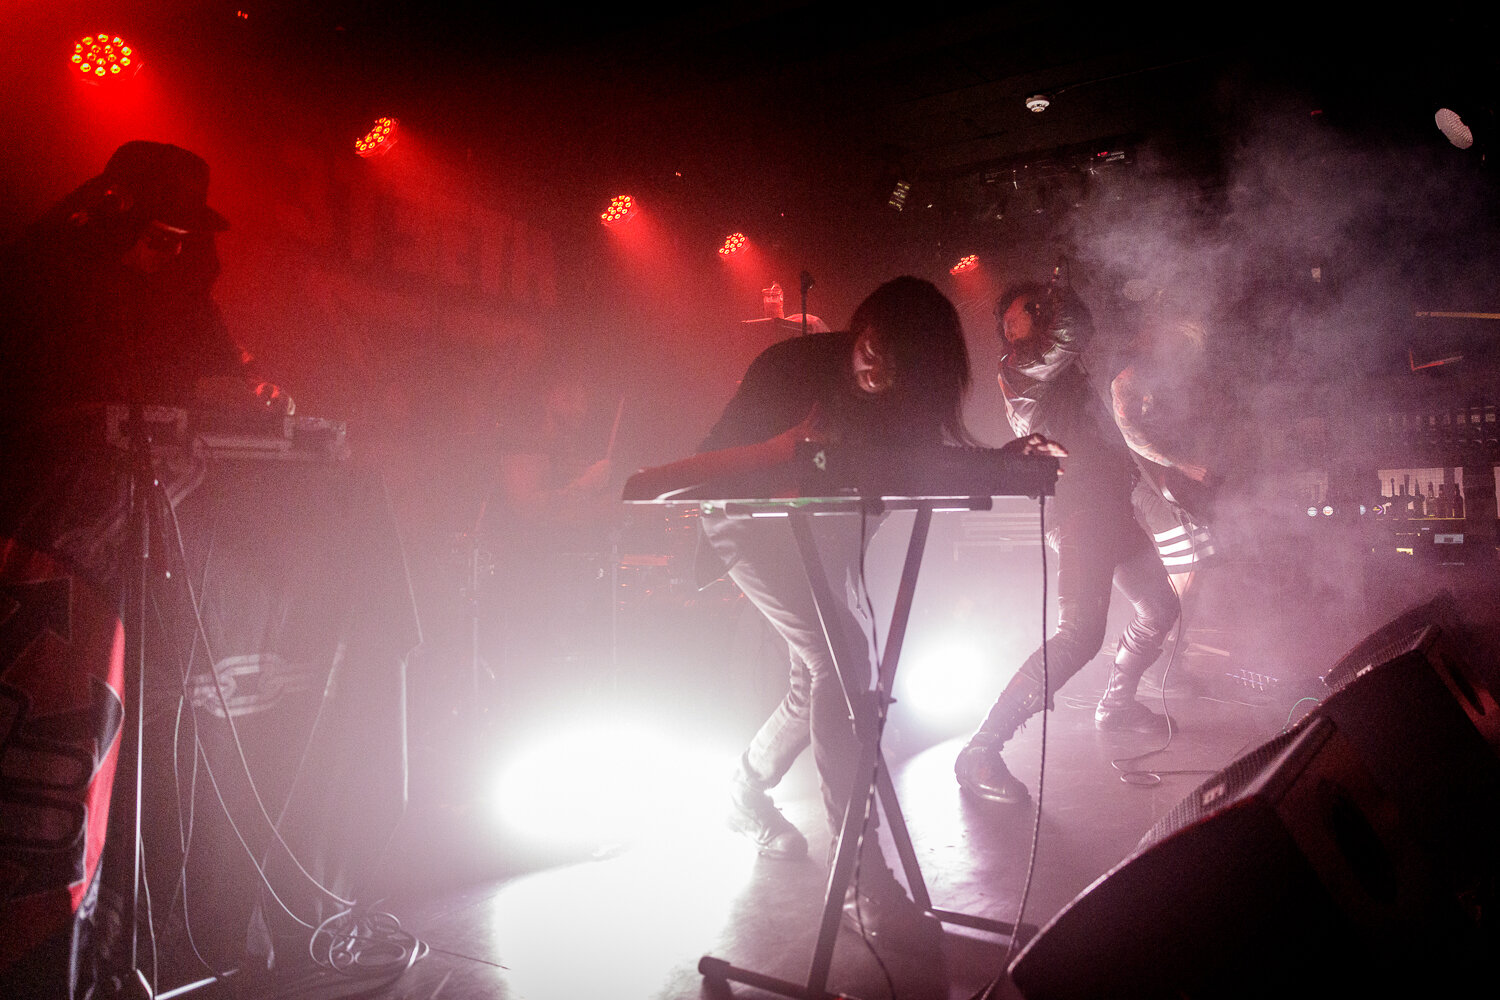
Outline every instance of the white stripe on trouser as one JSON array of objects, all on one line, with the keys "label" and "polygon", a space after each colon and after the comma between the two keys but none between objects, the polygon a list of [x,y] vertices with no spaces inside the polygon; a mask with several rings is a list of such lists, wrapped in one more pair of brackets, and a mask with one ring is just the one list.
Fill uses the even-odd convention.
[{"label": "white stripe on trouser", "polygon": [[1179,526],[1152,534],[1161,560],[1168,569],[1190,566],[1217,554],[1211,533],[1205,528],[1195,525],[1190,532],[1185,526]]}]

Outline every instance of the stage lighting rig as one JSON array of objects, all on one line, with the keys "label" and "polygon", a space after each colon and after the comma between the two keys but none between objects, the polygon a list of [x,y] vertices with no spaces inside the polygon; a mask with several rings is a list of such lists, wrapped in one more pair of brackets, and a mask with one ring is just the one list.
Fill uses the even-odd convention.
[{"label": "stage lighting rig", "polygon": [[728,236],[718,250],[718,254],[722,257],[727,258],[734,256],[742,252],[748,243],[747,237],[741,232],[737,232]]},{"label": "stage lighting rig", "polygon": [[119,36],[102,32],[86,36],[76,42],[70,62],[83,78],[89,82],[97,84],[107,80],[126,79],[140,70],[141,61],[131,46]]},{"label": "stage lighting rig", "polygon": [[377,119],[369,131],[363,136],[355,141],[355,149],[359,156],[369,158],[385,154],[396,143],[400,124],[396,118],[383,116]]},{"label": "stage lighting rig", "polygon": [[911,190],[910,182],[903,180],[897,180],[893,187],[887,201],[887,205],[898,212],[903,211]]},{"label": "stage lighting rig", "polygon": [[1453,146],[1466,150],[1474,146],[1474,136],[1472,130],[1457,111],[1444,106],[1435,113],[1434,120],[1437,127]]},{"label": "stage lighting rig", "polygon": [[600,216],[602,223],[607,227],[615,227],[622,226],[635,217],[639,210],[638,203],[629,195],[620,195],[613,198],[608,207]]}]

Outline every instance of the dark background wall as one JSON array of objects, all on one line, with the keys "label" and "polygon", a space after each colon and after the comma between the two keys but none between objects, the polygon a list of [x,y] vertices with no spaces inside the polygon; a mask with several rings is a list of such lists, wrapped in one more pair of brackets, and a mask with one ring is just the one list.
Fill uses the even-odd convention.
[{"label": "dark background wall", "polygon": [[[1221,459],[1251,483],[1245,510],[1259,514],[1362,455],[1359,443],[1335,440],[1316,456],[1297,455],[1293,433],[1327,385],[1360,384],[1352,408],[1388,409],[1430,388],[1411,379],[1407,358],[1464,354],[1467,373],[1491,370],[1494,323],[1420,318],[1420,311],[1493,312],[1496,198],[1483,132],[1493,124],[1492,15],[1467,7],[1432,13],[1418,26],[1259,6],[1227,30],[1186,5],[1139,12],[1091,6],[1039,11],[1021,3],[884,18],[848,4],[773,3],[723,10],[671,4],[630,11],[438,11],[403,3],[44,2],[12,0],[0,29],[7,65],[0,105],[0,237],[10,237],[56,198],[97,173],[118,143],[138,137],[187,145],[212,163],[211,203],[230,218],[217,294],[233,334],[283,380],[302,413],[346,420],[355,454],[381,464],[416,558],[438,565],[492,493],[495,449],[538,408],[543,388],[565,375],[585,382],[601,453],[617,412],[616,476],[691,451],[755,353],[773,338],[759,325],[761,289],[778,281],[795,313],[800,272],[814,276],[808,309],[837,328],[876,283],[905,272],[935,280],[961,308],[975,361],[971,428],[990,444],[1009,437],[994,390],[993,296],[1011,278],[1047,276],[1060,258],[1101,320],[1101,368],[1120,363],[1136,330],[1130,289],[1167,292],[1207,328],[1223,405],[1200,417],[1222,431]],[[103,28],[130,40],[145,66],[124,88],[92,87],[73,77],[66,61],[75,39]],[[379,113],[400,118],[401,138],[387,156],[361,160],[351,145]],[[1458,151],[1432,127],[1435,108],[1461,105],[1481,143]],[[605,230],[597,214],[620,192],[635,194],[644,210],[626,231]],[[730,231],[749,235],[750,251],[728,263],[714,252]],[[981,256],[978,270],[953,276],[948,268],[967,252]],[[887,204],[896,180],[911,184],[903,211]],[[1046,93],[1053,106],[1038,116],[1023,101]]]}]

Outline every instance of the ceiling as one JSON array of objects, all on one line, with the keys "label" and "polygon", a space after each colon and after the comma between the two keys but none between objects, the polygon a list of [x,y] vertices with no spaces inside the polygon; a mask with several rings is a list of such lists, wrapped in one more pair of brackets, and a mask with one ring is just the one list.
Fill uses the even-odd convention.
[{"label": "ceiling", "polygon": [[[463,143],[470,154],[528,163],[572,183],[662,182],[664,178],[700,179],[733,208],[806,197],[845,206],[865,199],[882,205],[897,177],[913,184],[912,205],[994,170],[1150,145],[1180,169],[1208,173],[1248,120],[1277,112],[1324,115],[1321,122],[1431,138],[1434,105],[1457,94],[1494,106],[1493,13],[1462,7],[1425,12],[1419,25],[1308,10],[1308,5],[1260,4],[1246,6],[998,3],[879,10],[868,4],[794,2],[628,5],[592,10],[569,4],[460,5],[402,0],[214,0],[164,4],[140,0],[64,1],[81,10],[118,6],[165,50],[189,51],[243,97],[246,80],[279,80],[301,104],[339,105],[350,123],[393,110]],[[1033,94],[1051,99],[1043,114],[1026,109]]]},{"label": "ceiling", "polygon": [[[292,128],[292,111],[341,144],[379,114],[393,114],[469,159],[477,174],[533,182],[535,211],[573,212],[625,190],[677,209],[680,224],[782,231],[788,256],[832,272],[844,266],[831,255],[863,253],[878,230],[924,246],[1012,240],[1015,226],[1047,216],[1043,196],[1077,204],[1076,185],[1167,178],[1175,199],[1196,188],[1222,200],[1245,179],[1283,194],[1287,184],[1246,152],[1268,132],[1277,133],[1279,156],[1353,155],[1350,164],[1321,168],[1317,193],[1350,202],[1348,210],[1381,217],[1431,171],[1403,164],[1372,177],[1368,150],[1411,147],[1445,154],[1447,163],[1485,173],[1478,150],[1459,156],[1432,127],[1435,107],[1468,103],[1476,127],[1493,122],[1495,14],[1476,6],[1424,11],[1421,23],[1362,20],[1276,3],[1210,10],[1202,6],[999,3],[926,9],[773,0],[755,4],[657,4],[591,11],[564,4],[465,7],[395,0],[113,0],[151,43],[163,80],[218,80],[221,100],[195,95],[212,109],[263,103],[275,128]],[[1313,195],[1298,190],[1276,224],[1286,226]],[[58,0],[74,14],[112,5],[105,0]],[[911,186],[900,214],[888,204],[899,180]],[[1452,204],[1433,194],[1423,209],[1453,213]],[[808,247],[808,232],[845,245]],[[1026,108],[1035,94],[1050,101],[1042,114]],[[61,25],[78,20],[44,8]]]},{"label": "ceiling", "polygon": [[[1152,5],[1149,12],[1120,5],[996,3],[935,11],[900,8],[877,14],[869,5],[781,2],[717,5],[670,4],[591,14],[563,5],[520,14],[512,7],[447,13],[397,0],[335,0],[317,5],[283,2],[272,18],[316,47],[331,32],[348,58],[360,59],[358,76],[396,92],[438,88],[461,110],[479,111],[481,80],[592,103],[594,115],[632,115],[640,127],[632,141],[659,144],[682,128],[681,109],[711,115],[726,134],[694,136],[700,142],[724,141],[737,127],[852,156],[891,160],[909,171],[949,175],[981,164],[1120,137],[1232,127],[1238,116],[1269,101],[1359,119],[1393,120],[1408,107],[1424,108],[1448,89],[1493,88],[1486,32],[1494,18],[1461,9],[1425,12],[1422,24],[1380,23],[1272,4],[1211,13],[1202,5]],[[1053,102],[1042,115],[1026,110],[1025,99],[1046,94]]]},{"label": "ceiling", "polygon": [[[270,1],[244,21],[261,52],[324,86],[360,93],[359,116],[393,105],[465,144],[470,154],[517,162],[572,186],[670,188],[699,215],[805,217],[822,226],[859,208],[883,210],[897,180],[911,184],[906,215],[928,212],[940,227],[1004,216],[994,196],[1005,185],[1097,167],[1104,152],[1117,164],[1149,160],[1153,168],[1223,184],[1224,162],[1248,131],[1276,118],[1381,143],[1441,143],[1430,118],[1436,107],[1464,99],[1494,108],[1493,59],[1485,50],[1494,17],[1462,8],[1426,13],[1422,24],[1382,23],[1265,4],[1233,10],[1192,5],[1065,5],[1005,2],[931,10],[827,3],[675,4],[585,12],[571,5],[443,10],[398,0]],[[1042,114],[1027,109],[1033,94],[1051,101]]]}]

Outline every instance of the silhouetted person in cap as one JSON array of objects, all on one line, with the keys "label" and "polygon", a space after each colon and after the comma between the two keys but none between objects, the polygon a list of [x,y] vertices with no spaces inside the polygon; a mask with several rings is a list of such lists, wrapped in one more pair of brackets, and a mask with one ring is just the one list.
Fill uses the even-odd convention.
[{"label": "silhouetted person in cap", "polygon": [[122,145],[111,157],[103,172],[64,197],[5,252],[0,273],[4,310],[0,315],[0,370],[6,404],[5,431],[14,432],[65,418],[65,411],[87,404],[140,402],[178,406],[200,401],[200,380],[243,376],[240,353],[230,339],[209,293],[219,270],[213,235],[229,228],[226,219],[206,204],[209,167],[199,156],[177,146],[136,140]]},{"label": "silhouetted person in cap", "polygon": [[[132,140],[115,151],[102,172],[63,198],[0,255],[0,469],[18,485],[0,497],[0,536],[16,537],[36,549],[50,549],[80,521],[94,523],[115,518],[104,506],[115,501],[102,483],[79,484],[82,466],[93,466],[92,476],[106,475],[118,458],[103,450],[105,409],[110,403],[264,410],[242,351],[232,342],[210,292],[220,268],[213,238],[229,223],[207,204],[209,165],[187,149],[161,143]],[[113,576],[115,549],[96,539],[71,555],[100,582]]]},{"label": "silhouetted person in cap", "polygon": [[[7,767],[0,777],[0,808],[9,816],[0,867],[11,873],[0,914],[0,996],[70,997],[108,994],[130,960],[128,944],[132,844],[129,830],[104,835],[125,714],[122,596],[139,548],[130,529],[132,485],[144,463],[109,435],[106,414],[111,403],[143,415],[148,405],[264,408],[209,293],[219,269],[213,238],[228,222],[207,205],[209,165],[186,149],[154,142],[128,142],[113,153],[103,172],[63,198],[0,255],[0,585],[0,718]],[[170,497],[182,497],[195,482],[190,457],[153,463],[152,477]]]}]

